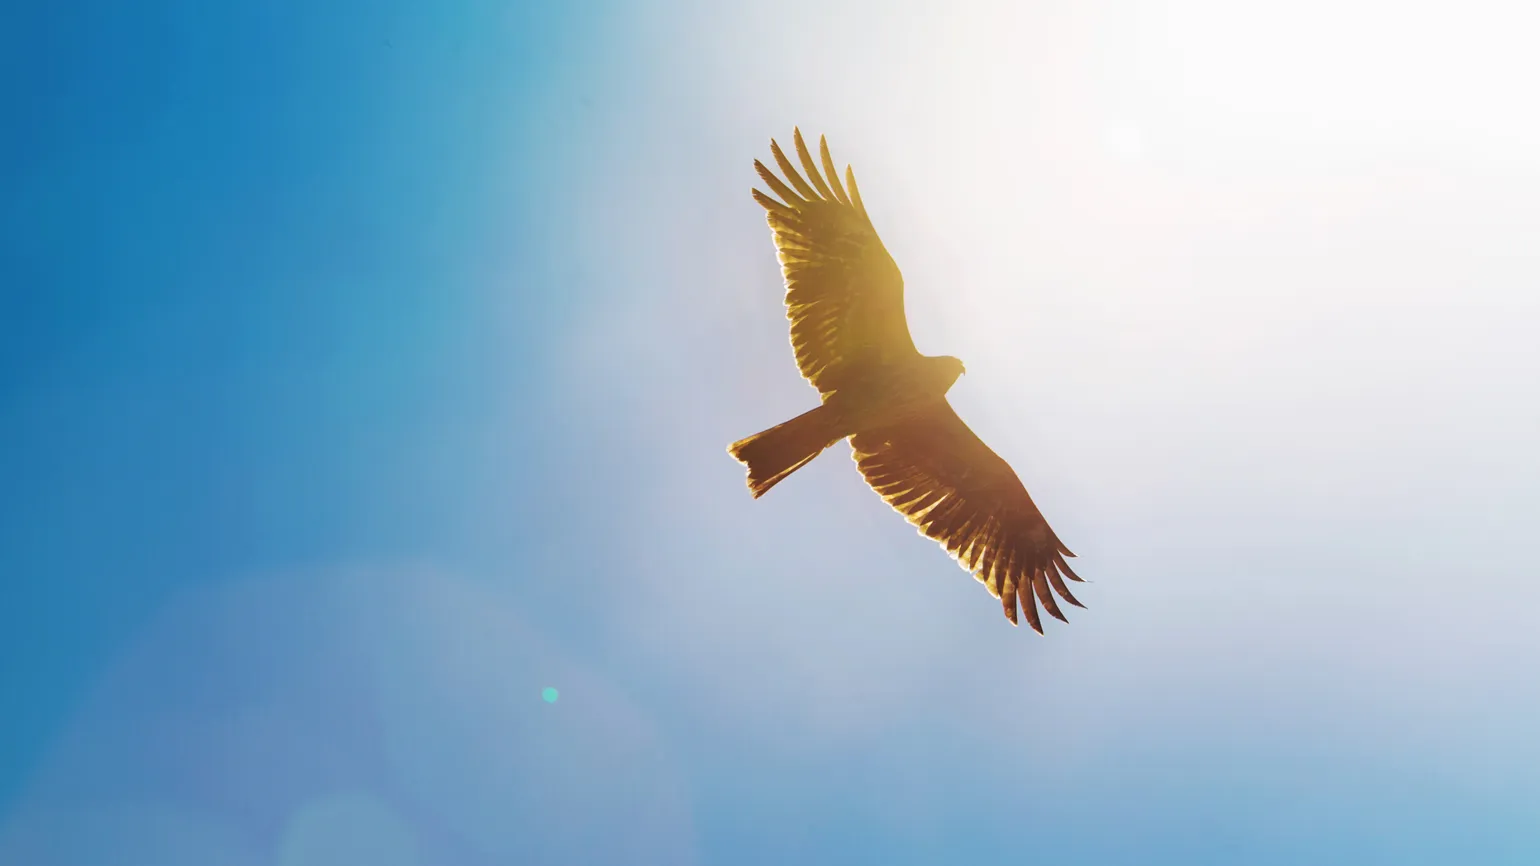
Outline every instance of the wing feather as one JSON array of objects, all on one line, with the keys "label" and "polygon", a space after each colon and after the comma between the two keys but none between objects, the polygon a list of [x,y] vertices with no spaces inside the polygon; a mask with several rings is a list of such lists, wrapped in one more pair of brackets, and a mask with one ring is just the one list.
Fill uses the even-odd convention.
[{"label": "wing feather", "polygon": [[1049,581],[1055,591],[1066,601],[1074,606],[1084,608],[1083,604],[1071,593],[1055,565],[1047,568],[1046,573]]},{"label": "wing feather", "polygon": [[846,171],[846,185],[849,192],[850,202],[854,208],[863,218],[867,217],[867,213],[859,191],[853,171],[852,167],[847,164]]},{"label": "wing feather", "polygon": [[1017,622],[1017,605],[1034,631],[1043,632],[1038,605],[1055,619],[1066,620],[1057,598],[1079,607],[1084,606],[1069,593],[1062,577],[1076,578],[1063,560],[1072,555],[1053,532],[1012,468],[971,431],[944,399],[900,422],[852,437],[853,456],[869,485],[924,535],[936,541],[1001,601],[1008,620]]},{"label": "wing feather", "polygon": [[770,218],[773,230],[776,224],[776,218],[795,218],[795,211],[789,207],[773,199],[757,189],[752,189],[751,193],[755,200],[770,212]]},{"label": "wing feather", "polygon": [[822,166],[834,199],[842,204],[851,204],[849,199],[840,185],[839,173],[833,161],[825,136],[820,136],[820,157]]},{"label": "wing feather", "polygon": [[1034,591],[1044,607],[1052,616],[1061,621],[1068,622],[1060,609],[1051,591],[1043,570],[1040,568],[1032,574],[1032,583]]},{"label": "wing feather", "polygon": [[773,139],[770,153],[786,178],[785,182],[759,160],[754,161],[756,171],[779,201],[756,189],[752,196],[765,209],[783,272],[791,341],[801,374],[826,395],[869,365],[904,362],[918,356],[905,319],[902,275],[870,222],[848,166],[846,172],[848,193],[841,187],[825,139],[820,138],[821,172],[799,130],[794,130],[794,145],[806,179]]},{"label": "wing feather", "polygon": [[776,141],[772,139],[771,144],[772,155],[780,168],[787,178],[803,197],[809,201],[818,200],[827,196],[821,195],[821,183],[815,180],[820,189],[816,191],[798,172]]},{"label": "wing feather", "polygon": [[755,169],[762,179],[771,187],[772,191],[795,210],[806,206],[808,202],[796,194],[759,160],[755,160]]}]

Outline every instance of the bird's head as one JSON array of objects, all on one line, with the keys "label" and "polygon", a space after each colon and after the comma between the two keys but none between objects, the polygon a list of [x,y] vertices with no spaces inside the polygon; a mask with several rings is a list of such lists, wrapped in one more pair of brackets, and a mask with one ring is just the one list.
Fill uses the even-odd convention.
[{"label": "bird's head", "polygon": [[940,356],[935,359],[938,378],[942,379],[947,390],[955,383],[958,378],[966,373],[965,366],[961,360],[952,356]]}]

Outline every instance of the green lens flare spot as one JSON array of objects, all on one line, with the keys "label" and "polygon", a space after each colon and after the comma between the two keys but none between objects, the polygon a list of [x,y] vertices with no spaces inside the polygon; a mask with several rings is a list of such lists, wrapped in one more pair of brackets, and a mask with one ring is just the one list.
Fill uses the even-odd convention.
[{"label": "green lens flare spot", "polygon": [[542,691],[542,697],[545,702],[553,704],[558,700],[559,694],[557,689],[553,687],[545,687]]}]

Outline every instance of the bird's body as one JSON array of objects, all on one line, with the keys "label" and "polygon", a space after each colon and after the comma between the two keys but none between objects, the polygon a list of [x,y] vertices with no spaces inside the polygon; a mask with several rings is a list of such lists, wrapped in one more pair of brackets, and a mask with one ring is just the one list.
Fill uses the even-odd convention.
[{"label": "bird's body", "polygon": [[850,380],[843,388],[829,392],[823,398],[823,404],[849,419],[852,435],[861,430],[887,426],[914,415],[932,411],[963,372],[961,362],[949,356],[932,357],[918,356],[907,361],[873,366]]},{"label": "bird's body", "polygon": [[770,149],[791,187],[756,160],[755,169],[782,201],[754,189],[754,198],[766,209],[785,276],[792,343],[800,371],[820,392],[822,404],[798,417],[733,444],[728,451],[747,466],[749,491],[757,498],[833,444],[849,437],[861,475],[890,505],[944,547],[1002,601],[1006,616],[1015,624],[1018,598],[1032,628],[1042,632],[1036,602],[1063,620],[1053,593],[1078,606],[1063,579],[1079,580],[1064,560],[1072,555],[1051,531],[1013,470],[960,420],[944,397],[965,369],[957,357],[920,355],[910,337],[904,312],[902,275],[874,231],[849,167],[843,188],[825,142],[821,140],[822,175],[798,132],[794,133],[797,154],[808,177],[804,179],[773,140]]}]

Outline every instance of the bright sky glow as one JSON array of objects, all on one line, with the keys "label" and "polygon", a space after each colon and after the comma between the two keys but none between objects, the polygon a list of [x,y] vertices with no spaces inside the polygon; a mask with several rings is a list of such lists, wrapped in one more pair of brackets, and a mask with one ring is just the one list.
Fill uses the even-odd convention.
[{"label": "bright sky glow", "polygon": [[[0,695],[0,863],[278,866],[689,863],[1446,864],[1540,863],[1540,640],[1535,525],[1540,522],[1540,115],[1532,110],[1540,13],[1515,4],[1128,2],[667,2],[640,4],[35,4],[0,21],[7,115],[0,208],[0,576]],[[813,405],[788,349],[778,272],[750,166],[796,124],[854,166],[868,209],[906,276],[911,327],[921,350],[968,363],[951,397],[964,419],[1017,468],[1090,582],[1078,610],[1042,638],[1006,625],[985,591],[863,488],[841,447],[754,502],[725,445]]]}]

